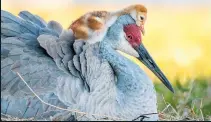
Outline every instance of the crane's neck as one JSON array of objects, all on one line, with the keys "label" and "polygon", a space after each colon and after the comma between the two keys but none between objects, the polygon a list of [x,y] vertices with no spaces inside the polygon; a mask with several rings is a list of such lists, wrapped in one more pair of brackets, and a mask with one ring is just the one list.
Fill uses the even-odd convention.
[{"label": "crane's neck", "polygon": [[117,78],[117,89],[122,93],[127,96],[127,95],[131,96],[135,95],[141,91],[143,90],[140,75],[137,75],[137,73],[143,72],[138,65],[134,63],[130,60],[125,57],[112,48],[110,45],[105,42],[102,41],[100,44],[100,51],[104,59],[105,59],[109,62],[113,69]]}]

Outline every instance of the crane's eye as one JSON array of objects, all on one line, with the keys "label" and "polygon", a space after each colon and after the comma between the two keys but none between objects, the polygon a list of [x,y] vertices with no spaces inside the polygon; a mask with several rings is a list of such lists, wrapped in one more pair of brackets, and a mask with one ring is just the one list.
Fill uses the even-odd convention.
[{"label": "crane's eye", "polygon": [[130,35],[126,36],[130,39],[132,39],[132,36]]},{"label": "crane's eye", "polygon": [[144,17],[142,16],[139,17],[141,18],[139,19],[144,20]]}]

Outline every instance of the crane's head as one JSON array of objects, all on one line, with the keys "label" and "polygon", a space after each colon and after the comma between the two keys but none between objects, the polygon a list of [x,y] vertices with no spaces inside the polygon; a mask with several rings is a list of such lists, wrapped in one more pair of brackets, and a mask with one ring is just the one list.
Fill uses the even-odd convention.
[{"label": "crane's head", "polygon": [[118,20],[108,29],[107,36],[109,38],[107,43],[111,45],[114,49],[119,50],[128,54],[136,57],[147,67],[162,81],[167,88],[173,92],[174,92],[172,86],[166,77],[157,65],[144,46],[142,42],[141,33],[140,29],[136,24],[134,20],[132,19],[130,15],[122,15],[124,16],[120,16]]}]

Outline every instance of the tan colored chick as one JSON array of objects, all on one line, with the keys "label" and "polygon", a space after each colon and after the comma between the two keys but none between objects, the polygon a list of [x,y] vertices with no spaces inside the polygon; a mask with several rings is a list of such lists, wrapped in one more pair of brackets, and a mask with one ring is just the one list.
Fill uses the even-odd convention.
[{"label": "tan colored chick", "polygon": [[[108,27],[109,27],[116,21],[118,17],[125,14],[129,14],[136,22],[136,23],[140,28],[144,28],[144,26],[147,16],[147,10],[145,6],[140,4],[136,4],[138,5],[132,5],[123,9],[113,12],[101,11],[97,11],[89,12],[82,16],[76,20],[70,25],[69,29],[72,29],[76,40],[81,40],[86,41],[90,43],[94,43],[101,40],[101,38],[103,38],[107,31]],[[142,34],[144,34],[144,29],[140,29],[142,30]]]}]

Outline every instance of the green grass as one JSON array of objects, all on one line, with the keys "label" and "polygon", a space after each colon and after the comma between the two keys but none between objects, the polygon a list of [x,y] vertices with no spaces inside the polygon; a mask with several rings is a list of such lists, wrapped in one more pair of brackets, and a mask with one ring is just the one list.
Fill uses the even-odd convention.
[{"label": "green grass", "polygon": [[169,91],[163,84],[157,83],[155,84],[155,88],[157,92],[158,100],[158,109],[160,113],[161,113],[160,118],[164,120],[202,120],[200,121],[207,120],[211,120],[211,79],[208,79],[198,78],[194,80],[189,80],[183,85],[180,84],[179,80],[175,80],[173,85],[175,92],[174,94]]}]

